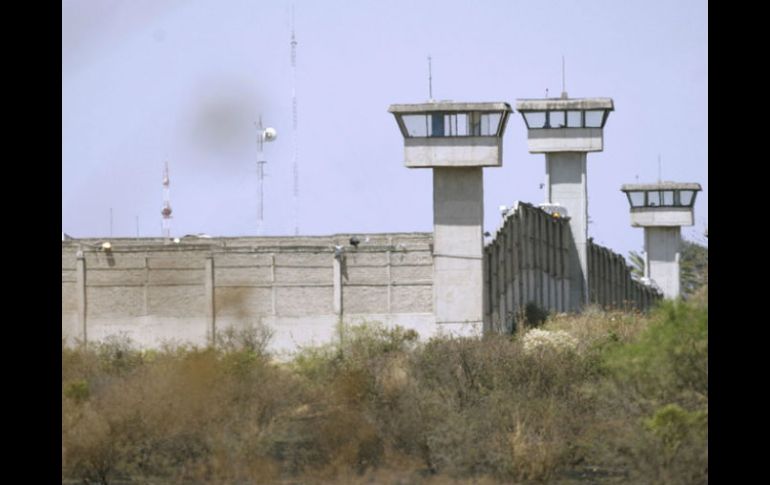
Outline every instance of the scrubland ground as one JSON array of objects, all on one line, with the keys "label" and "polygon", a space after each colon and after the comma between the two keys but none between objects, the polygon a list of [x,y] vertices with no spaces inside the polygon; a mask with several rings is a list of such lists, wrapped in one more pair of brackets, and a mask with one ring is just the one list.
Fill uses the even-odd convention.
[{"label": "scrubland ground", "polygon": [[385,328],[376,324],[340,328],[337,343],[303,350],[289,362],[277,362],[265,351],[270,333],[259,327],[225,333],[213,349],[169,344],[157,351],[137,351],[127,339],[116,338],[87,348],[62,348],[62,471],[65,481],[92,484],[121,483],[272,484],[381,483],[385,484],[504,483],[650,483],[687,484],[708,483],[708,338],[707,287],[685,302],[666,302],[649,315],[591,310],[576,316],[553,316],[537,328],[523,328],[515,335],[465,339],[442,337],[420,343],[413,331]]}]

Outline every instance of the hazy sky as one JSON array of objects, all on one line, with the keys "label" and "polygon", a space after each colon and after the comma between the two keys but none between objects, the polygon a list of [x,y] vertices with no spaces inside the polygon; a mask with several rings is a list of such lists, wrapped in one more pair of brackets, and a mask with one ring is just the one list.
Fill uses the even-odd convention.
[{"label": "hazy sky", "polygon": [[[256,119],[278,131],[278,140],[266,145],[265,235],[293,234],[290,35],[292,3],[296,8],[300,234],[432,231],[432,171],[403,167],[403,140],[388,107],[391,103],[416,103],[428,100],[427,55],[432,55],[434,98],[461,101],[514,101],[560,94],[562,55],[566,58],[566,86],[570,97],[612,97],[616,106],[605,127],[605,150],[588,154],[589,236],[622,254],[643,248],[643,230],[630,227],[628,203],[619,189],[623,183],[656,182],[660,154],[663,180],[701,183],[695,210],[696,226],[682,229],[684,237],[701,241],[708,219],[708,59],[707,4],[705,0],[374,1],[138,0],[62,0],[62,230],[75,237],[109,236],[112,207],[114,236],[127,237],[140,236],[161,236],[162,164],[167,159],[171,170],[172,236],[203,232],[216,236],[255,235],[257,220]],[[485,230],[495,233],[500,221],[498,206],[516,201],[543,203],[544,156],[527,153],[525,125],[519,113],[512,113],[504,139],[503,168],[484,168]]]}]

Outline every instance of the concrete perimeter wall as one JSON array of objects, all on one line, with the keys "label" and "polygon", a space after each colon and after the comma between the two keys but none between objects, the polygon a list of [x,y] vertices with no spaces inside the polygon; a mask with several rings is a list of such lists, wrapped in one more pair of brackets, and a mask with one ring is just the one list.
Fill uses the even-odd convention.
[{"label": "concrete perimeter wall", "polygon": [[[93,341],[124,333],[143,346],[156,346],[168,340],[206,345],[215,333],[229,327],[262,322],[275,331],[271,349],[279,351],[293,351],[299,346],[329,342],[340,319],[350,323],[373,321],[413,328],[425,337],[436,332],[433,310],[433,276],[432,235],[428,233],[356,235],[361,241],[357,249],[349,244],[350,235],[318,237],[204,238],[187,237],[177,244],[167,244],[161,239],[111,239],[112,250],[103,251],[100,239],[81,239],[62,242],[62,336],[72,343],[75,339]],[[336,244],[344,247],[343,257],[337,260],[333,254]]]}]

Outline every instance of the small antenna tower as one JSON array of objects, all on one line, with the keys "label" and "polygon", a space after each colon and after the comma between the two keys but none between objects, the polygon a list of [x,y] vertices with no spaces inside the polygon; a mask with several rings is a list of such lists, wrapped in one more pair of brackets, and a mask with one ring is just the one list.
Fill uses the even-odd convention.
[{"label": "small antenna tower", "polygon": [[294,223],[294,234],[299,236],[299,177],[298,154],[298,137],[297,133],[298,123],[298,113],[296,89],[296,49],[297,43],[295,35],[294,6],[292,3],[291,14],[291,42],[290,40],[291,52],[292,86],[292,131],[293,153],[292,157],[293,177],[293,201]]},{"label": "small antenna tower", "polygon": [[432,88],[432,67],[431,62],[432,60],[430,55],[428,55],[427,60],[428,60],[429,80],[429,100],[433,101]]},{"label": "small antenna tower", "polygon": [[170,183],[168,163],[166,160],[164,167],[162,182],[163,186],[163,207],[161,211],[162,219],[162,235],[166,240],[170,240],[170,222],[172,211],[170,200]]},{"label": "small antenna tower", "polygon": [[276,136],[276,130],[272,128],[263,128],[261,114],[257,125],[258,132],[257,141],[257,164],[258,188],[257,235],[262,235],[264,218],[264,167],[267,162],[264,158],[263,151],[263,146],[265,141],[269,142],[275,140]]}]

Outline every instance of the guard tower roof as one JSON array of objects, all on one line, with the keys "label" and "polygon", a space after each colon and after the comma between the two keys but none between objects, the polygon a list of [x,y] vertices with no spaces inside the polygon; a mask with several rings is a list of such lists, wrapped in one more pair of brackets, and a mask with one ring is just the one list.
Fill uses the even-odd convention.
[{"label": "guard tower roof", "polygon": [[513,112],[510,104],[503,102],[463,102],[440,101],[436,102],[431,102],[415,104],[393,104],[388,108],[388,112],[393,113],[414,113],[437,112],[447,112],[486,111],[502,111]]},{"label": "guard tower roof", "polygon": [[547,98],[543,99],[518,99],[516,102],[516,111],[536,111],[559,110],[594,110],[599,109],[613,111],[614,107],[613,100],[610,98]]},{"label": "guard tower roof", "polygon": [[680,183],[668,181],[662,181],[664,182],[645,184],[623,184],[620,190],[624,192],[633,191],[643,191],[666,190],[692,190],[699,191],[703,189],[699,183]]}]

